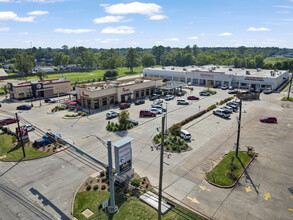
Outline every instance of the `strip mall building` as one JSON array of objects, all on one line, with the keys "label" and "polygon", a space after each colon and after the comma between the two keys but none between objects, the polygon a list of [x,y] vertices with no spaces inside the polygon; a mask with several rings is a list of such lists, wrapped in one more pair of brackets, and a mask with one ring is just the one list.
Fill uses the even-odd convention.
[{"label": "strip mall building", "polygon": [[144,76],[149,77],[156,77],[173,81],[178,81],[186,83],[190,82],[194,85],[198,85],[205,86],[208,81],[211,81],[211,85],[224,86],[233,86],[234,88],[245,89],[256,88],[254,89],[263,88],[272,88],[273,90],[279,87],[283,82],[288,80],[289,76],[289,71],[254,69],[234,68],[225,66],[213,65],[207,65],[199,67],[198,66],[178,67],[172,67],[144,68],[143,71]]},{"label": "strip mall building", "polygon": [[53,79],[40,81],[18,82],[11,82],[7,83],[10,96],[10,98],[15,99],[37,98],[42,97],[49,97],[64,93],[71,91],[71,82],[65,78],[61,78],[57,79]]},{"label": "strip mall building", "polygon": [[132,78],[123,80],[109,81],[111,82],[90,83],[77,85],[75,89],[77,94],[77,98],[81,100],[82,107],[87,108],[94,110],[116,104],[120,103],[129,102],[137,99],[144,98],[151,95],[155,93],[157,87],[162,85],[162,79],[158,78],[142,77]]}]

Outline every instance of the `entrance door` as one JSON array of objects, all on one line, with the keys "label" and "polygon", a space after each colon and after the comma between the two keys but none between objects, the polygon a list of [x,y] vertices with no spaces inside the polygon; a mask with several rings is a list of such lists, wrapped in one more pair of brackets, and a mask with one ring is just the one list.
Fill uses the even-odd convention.
[{"label": "entrance door", "polygon": [[125,96],[123,95],[121,95],[121,102],[124,103],[125,103]]}]

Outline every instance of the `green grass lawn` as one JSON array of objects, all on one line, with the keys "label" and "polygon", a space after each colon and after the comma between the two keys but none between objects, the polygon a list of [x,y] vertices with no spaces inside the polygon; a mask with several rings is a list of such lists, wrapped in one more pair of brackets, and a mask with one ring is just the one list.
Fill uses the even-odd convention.
[{"label": "green grass lawn", "polygon": [[[106,70],[92,70],[94,71],[84,72],[75,72],[52,74],[47,74],[48,78],[46,79],[53,79],[58,78],[65,77],[72,82],[79,81],[84,81],[96,79],[101,78],[103,81],[103,76]],[[126,76],[130,75],[134,75],[142,73],[143,66],[139,67],[137,67],[133,69],[133,73],[131,73],[130,69],[125,67],[119,68],[118,69],[118,77]],[[27,80],[37,80],[39,79],[35,76],[29,76],[28,75]],[[10,73],[9,76],[11,75]]]},{"label": "green grass lawn", "polygon": [[24,159],[23,156],[22,148],[20,147],[16,149],[12,146],[12,141],[13,137],[9,135],[2,134],[1,136],[0,134],[0,156],[6,155],[6,157],[1,160],[12,160],[29,159],[47,155],[48,153],[36,150],[30,147],[25,147],[25,150],[26,156]]},{"label": "green grass lawn", "polygon": [[1,86],[0,89],[0,95],[5,93],[3,88]]},{"label": "green grass lawn", "polygon": [[[158,215],[156,210],[146,204],[135,198],[124,198],[120,195],[116,193],[116,204],[118,204],[119,208],[118,212],[113,216],[113,219],[122,220],[127,220],[125,219],[134,220],[146,220],[157,219]],[[77,193],[74,203],[74,208],[73,215],[80,220],[87,220],[81,213],[87,208],[94,212],[94,215],[97,216],[97,203],[101,204],[104,200],[110,198],[109,192],[101,191],[91,191],[87,192],[81,192]],[[198,216],[180,207],[176,210],[173,208],[162,217],[162,219],[168,220],[199,219],[205,219]],[[105,213],[100,208],[101,219],[107,219]],[[95,219],[92,215],[90,219]],[[193,216],[193,219],[187,216]]]},{"label": "green grass lawn", "polygon": [[264,62],[265,64],[270,63],[273,65],[278,62],[282,62],[288,60],[292,60],[293,58],[288,58],[279,56],[277,57],[269,57],[265,59],[264,58]]},{"label": "green grass lawn", "polygon": [[[230,186],[236,181],[226,176],[226,172],[231,172],[229,168],[229,163],[231,163],[231,158],[235,155],[235,151],[232,151],[227,154],[213,170],[208,173],[207,173],[206,177],[209,181],[221,186]],[[238,159],[236,156],[234,159],[234,163],[237,167],[237,169],[233,171],[235,175],[237,179],[243,170],[243,169],[248,163],[251,159],[252,157],[247,155],[245,151],[239,151],[238,154]],[[250,153],[253,154],[253,153],[254,152]]]},{"label": "green grass lawn", "polygon": [[289,100],[287,99],[287,95],[285,98],[284,96],[281,100],[283,101],[293,101],[293,97],[289,97]]}]

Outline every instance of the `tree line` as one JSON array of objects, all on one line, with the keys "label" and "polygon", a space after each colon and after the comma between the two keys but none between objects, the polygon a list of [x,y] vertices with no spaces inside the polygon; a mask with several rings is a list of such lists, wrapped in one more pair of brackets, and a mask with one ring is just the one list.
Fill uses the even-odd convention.
[{"label": "tree line", "polygon": [[174,48],[161,46],[157,46],[147,49],[140,48],[102,49],[97,49],[81,47],[75,47],[69,48],[65,45],[58,49],[46,48],[12,49],[0,49],[0,65],[10,63],[14,64],[13,68],[15,68],[26,75],[31,72],[37,61],[44,59],[40,64],[46,65],[45,59],[52,59],[53,65],[56,66],[70,64],[77,64],[86,69],[101,68],[112,71],[107,71],[106,77],[113,77],[117,74],[114,70],[120,67],[128,67],[133,73],[133,68],[139,66],[150,67],[155,65],[170,66],[179,66],[216,64],[223,65],[233,65],[237,68],[245,67],[246,68],[284,69],[292,69],[293,65],[293,59],[283,59],[273,63],[271,62],[265,63],[264,59],[268,57],[282,55],[288,53],[292,53],[293,49],[288,49],[273,47],[262,48],[258,47],[243,47],[232,48],[222,47],[210,48],[204,47],[200,48],[196,45],[190,46],[183,48]]}]

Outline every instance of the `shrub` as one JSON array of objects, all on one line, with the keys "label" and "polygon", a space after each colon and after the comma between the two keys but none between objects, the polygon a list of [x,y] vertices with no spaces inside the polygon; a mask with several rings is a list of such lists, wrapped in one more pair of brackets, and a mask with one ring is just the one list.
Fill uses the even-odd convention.
[{"label": "shrub", "polygon": [[98,188],[98,185],[94,185],[93,189],[94,191],[98,190],[99,186]]},{"label": "shrub", "polygon": [[136,186],[134,187],[138,187],[140,184],[140,180],[139,179],[135,179],[135,178],[131,180],[131,185]]},{"label": "shrub", "polygon": [[87,191],[90,191],[92,187],[91,185],[88,185],[86,188]]},{"label": "shrub", "polygon": [[2,127],[2,131],[5,133],[7,133],[8,129],[7,127]]},{"label": "shrub", "polygon": [[101,171],[100,173],[100,177],[104,177],[105,175],[105,171]]},{"label": "shrub", "polygon": [[13,143],[17,142],[17,137],[15,136],[12,137],[12,141]]},{"label": "shrub", "polygon": [[180,132],[182,125],[178,123],[176,124],[175,124],[170,127],[170,133],[175,136],[179,136],[180,134]]},{"label": "shrub", "polygon": [[106,189],[106,185],[103,184],[101,187],[101,190],[105,190]]}]

